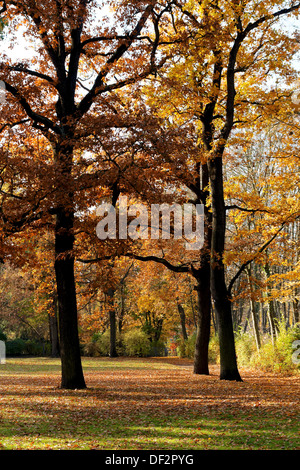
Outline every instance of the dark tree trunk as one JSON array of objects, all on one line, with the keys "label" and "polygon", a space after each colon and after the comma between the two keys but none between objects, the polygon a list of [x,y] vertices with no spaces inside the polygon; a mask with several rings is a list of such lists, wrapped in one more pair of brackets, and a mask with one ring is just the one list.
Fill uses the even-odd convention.
[{"label": "dark tree trunk", "polygon": [[125,313],[125,298],[124,287],[122,284],[121,289],[121,307],[118,318],[118,329],[119,335],[121,335],[123,326],[123,322]]},{"label": "dark tree trunk", "polygon": [[204,243],[200,253],[200,267],[198,270],[194,270],[193,274],[197,281],[197,287],[196,285],[198,303],[197,314],[197,327],[194,362],[194,373],[197,374],[209,375],[209,362],[208,355],[210,334],[211,312],[210,270],[210,258],[211,236],[211,214],[207,206],[208,193],[207,189],[209,181],[207,165],[202,165],[200,178],[201,180],[202,198],[202,202],[204,205]]},{"label": "dark tree trunk", "polygon": [[74,231],[74,199],[72,175],[73,155],[73,148],[69,143],[73,132],[71,132],[70,137],[57,144],[55,150],[56,176],[56,215],[55,238],[55,266],[57,293],[59,330],[60,340],[60,351],[62,370],[61,388],[70,389],[82,389],[86,387],[82,369],[79,339],[76,290],[74,267],[74,244],[75,240]]},{"label": "dark tree trunk", "polygon": [[56,211],[55,242],[55,269],[57,290],[58,312],[58,316],[60,339],[60,351],[62,370],[62,380],[61,384],[62,388],[73,389],[80,389],[86,387],[83,375],[81,360],[78,329],[76,290],[74,268],[74,217],[72,183],[71,177],[72,159],[72,149],[63,146],[57,149],[56,157],[58,171],[56,184],[58,189],[56,202],[57,206]]},{"label": "dark tree trunk", "polygon": [[242,381],[238,370],[236,357],[230,296],[226,286],[225,275],[225,269],[223,261],[225,242],[226,216],[223,188],[223,178],[222,157],[216,157],[208,162],[211,190],[212,220],[212,229],[211,248],[212,252],[211,261],[211,289],[215,310],[218,320],[218,331],[220,347],[220,379]]},{"label": "dark tree trunk", "polygon": [[208,273],[206,269],[201,269],[199,274],[197,287],[198,301],[197,329],[194,362],[194,373],[198,374],[209,375],[209,361],[208,356],[210,333],[211,311],[210,282],[209,273],[210,269],[208,265]]},{"label": "dark tree trunk", "polygon": [[74,246],[73,223],[73,213],[65,212],[67,211],[61,208],[57,211],[55,234],[55,251],[56,255],[55,264],[59,319],[60,345],[60,350],[62,370],[62,376],[61,387],[68,389],[81,389],[86,387],[82,369],[78,330],[77,307],[74,268],[74,257],[73,250]]},{"label": "dark tree trunk", "polygon": [[108,289],[107,294],[108,301],[109,307],[109,313],[110,335],[110,343],[109,356],[112,357],[118,357],[118,355],[116,345],[116,313],[114,305],[114,297],[115,291],[112,289]]},{"label": "dark tree trunk", "polygon": [[54,357],[59,357],[60,355],[59,340],[58,328],[57,313],[57,299],[55,295],[55,298],[53,302],[54,306],[54,310],[53,314],[49,314],[49,331],[50,335],[51,351],[51,356]]},{"label": "dark tree trunk", "polygon": [[184,309],[180,302],[177,301],[177,306],[180,318],[182,334],[184,342],[185,341],[189,338],[188,337],[186,329],[186,318]]}]

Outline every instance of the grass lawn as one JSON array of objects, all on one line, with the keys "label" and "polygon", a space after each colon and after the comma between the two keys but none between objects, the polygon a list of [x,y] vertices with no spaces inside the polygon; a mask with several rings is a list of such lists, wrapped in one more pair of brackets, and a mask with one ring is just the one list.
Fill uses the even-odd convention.
[{"label": "grass lawn", "polygon": [[170,358],[136,359],[82,358],[87,389],[70,391],[60,389],[60,360],[45,358],[12,358],[0,367],[0,450],[42,449],[65,450],[70,449],[87,450],[91,449],[122,450],[299,450],[299,394],[300,376],[287,377],[250,370],[240,370],[244,382],[219,381],[218,367],[212,366],[210,376],[193,375],[190,361]]}]

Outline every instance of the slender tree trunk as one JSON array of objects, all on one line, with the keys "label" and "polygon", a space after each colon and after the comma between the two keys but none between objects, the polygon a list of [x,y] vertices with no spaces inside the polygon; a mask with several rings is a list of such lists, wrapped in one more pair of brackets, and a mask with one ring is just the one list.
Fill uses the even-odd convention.
[{"label": "slender tree trunk", "polygon": [[185,312],[183,307],[179,301],[177,301],[177,306],[180,318],[182,334],[183,338],[184,341],[188,340],[188,337],[186,329],[186,319]]},{"label": "slender tree trunk", "polygon": [[59,340],[58,328],[57,313],[57,299],[55,294],[55,298],[53,300],[54,308],[54,312],[53,314],[49,314],[49,331],[50,335],[51,351],[51,356],[54,357],[60,357]]},{"label": "slender tree trunk", "polygon": [[253,297],[253,290],[251,268],[247,268],[247,274],[250,290],[250,308],[251,312],[252,320],[254,335],[256,343],[257,350],[259,351],[261,347],[261,343],[260,338],[258,325],[257,318],[255,310],[255,303]]},{"label": "slender tree trunk", "polygon": [[119,335],[121,335],[123,326],[123,322],[125,313],[125,288],[123,282],[121,285],[120,299],[121,297],[121,308],[118,317],[118,329]]},{"label": "slender tree trunk", "polygon": [[[292,302],[293,314],[293,323],[296,324],[300,322],[299,307],[299,302],[297,297],[295,297]],[[296,293],[295,295],[297,295]]]},{"label": "slender tree trunk", "polygon": [[111,358],[116,357],[118,357],[118,355],[116,347],[116,313],[114,305],[114,298],[115,290],[111,288],[107,290],[107,295],[109,307],[109,313],[110,335],[110,346],[109,355]]},{"label": "slender tree trunk", "polygon": [[265,275],[266,273],[267,283],[267,290],[266,294],[267,298],[267,314],[269,322],[270,328],[270,332],[273,345],[275,342],[278,331],[278,327],[276,324],[275,316],[276,316],[275,312],[274,303],[270,297],[270,289],[269,285],[268,280],[270,276],[270,268],[268,263],[266,263],[264,267]]},{"label": "slender tree trunk", "polygon": [[194,302],[193,295],[194,287],[192,286],[190,277],[188,277],[188,281],[190,289],[190,293],[189,293],[191,309],[192,313],[193,323],[196,329],[197,325],[196,315],[195,313]]},{"label": "slender tree trunk", "polygon": [[123,326],[123,322],[125,311],[124,299],[123,292],[121,292],[121,309],[118,316],[118,329],[119,335],[121,335]]},{"label": "slender tree trunk", "polygon": [[225,269],[223,261],[225,242],[226,218],[226,212],[224,200],[222,157],[217,156],[208,161],[211,190],[212,222],[212,229],[211,248],[212,252],[211,261],[211,290],[216,314],[218,318],[218,330],[220,349],[220,379],[241,381],[237,365],[233,327],[231,305],[231,299],[226,286],[225,275]]}]

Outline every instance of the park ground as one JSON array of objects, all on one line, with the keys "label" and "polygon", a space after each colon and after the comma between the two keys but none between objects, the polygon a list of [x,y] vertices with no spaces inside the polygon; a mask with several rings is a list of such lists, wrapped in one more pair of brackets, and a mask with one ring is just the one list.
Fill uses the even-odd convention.
[{"label": "park ground", "polygon": [[40,358],[8,358],[6,364],[0,365],[0,450],[163,450],[300,450],[299,415],[300,406],[299,395],[300,375],[284,376],[247,369],[240,369],[243,382],[220,381],[218,366],[211,366],[209,376],[193,375],[192,361],[176,358],[115,358],[82,358],[87,390],[64,390],[60,388],[60,359]]}]

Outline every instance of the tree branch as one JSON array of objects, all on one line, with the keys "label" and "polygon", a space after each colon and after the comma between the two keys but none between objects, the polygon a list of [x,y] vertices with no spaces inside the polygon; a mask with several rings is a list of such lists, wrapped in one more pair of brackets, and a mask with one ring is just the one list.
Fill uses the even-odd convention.
[{"label": "tree branch", "polygon": [[[290,220],[287,220],[282,223],[280,227],[274,235],[253,255],[253,257],[241,265],[241,266],[237,272],[231,280],[228,287],[228,291],[229,295],[231,295],[232,289],[235,282],[251,262],[255,260],[257,256],[263,252],[273,241],[283,229],[288,222]],[[300,216],[299,215],[296,219],[300,218]]]},{"label": "tree branch", "polygon": [[[182,273],[186,273],[190,271],[189,266],[183,265],[174,265],[168,261],[164,258],[159,257],[150,255],[148,256],[143,256],[132,253],[127,253],[122,255],[127,257],[141,261],[146,261],[144,262],[151,261],[156,262],[162,264],[169,269],[175,272]],[[78,258],[77,261],[86,264],[92,264],[111,259],[114,256],[110,255],[90,259],[86,259]]]},{"label": "tree branch", "polygon": [[157,263],[162,264],[170,270],[179,273],[185,273],[190,272],[190,267],[185,265],[174,265],[164,258],[159,257],[150,255],[146,256],[143,256],[132,253],[128,253],[124,254],[124,256],[141,261],[152,261]]},{"label": "tree branch", "polygon": [[24,119],[22,120],[21,120],[17,122],[11,123],[7,123],[3,125],[0,129],[0,134],[1,134],[3,130],[7,127],[12,128],[15,126],[20,125],[25,123],[30,122],[30,119]]},{"label": "tree branch", "polygon": [[25,98],[21,94],[19,90],[5,81],[4,81],[6,89],[9,92],[15,97],[26,113],[30,119],[33,119],[34,123],[38,123],[44,125],[47,130],[51,130],[60,135],[62,130],[48,118],[35,112]]},{"label": "tree branch", "polygon": [[83,116],[87,112],[91,106],[96,96],[101,93],[105,91],[109,91],[112,89],[120,88],[120,87],[133,82],[133,79],[129,79],[107,87],[104,86],[104,78],[108,75],[111,65],[117,62],[128,50],[131,46],[134,41],[139,35],[145,24],[147,20],[153,11],[154,4],[148,5],[133,31],[127,37],[116,50],[114,54],[108,59],[105,65],[100,72],[96,78],[93,86],[87,95],[83,98],[78,106],[79,113],[79,117]]},{"label": "tree branch", "polygon": [[253,23],[249,23],[245,29],[244,32],[246,35],[251,31],[256,28],[261,24],[264,22],[274,18],[277,18],[284,15],[292,12],[295,11],[300,8],[300,2],[296,4],[291,6],[292,7],[282,9],[272,14],[266,15],[260,18],[254,22]]},{"label": "tree branch", "polygon": [[239,206],[235,204],[227,206],[225,206],[225,209],[228,210],[236,209],[241,211],[253,213],[260,212],[266,213],[270,213],[271,212],[267,209],[254,209],[244,208]]},{"label": "tree branch", "polygon": [[29,75],[35,76],[39,78],[43,79],[49,82],[50,83],[54,84],[55,82],[53,78],[45,74],[35,71],[25,68],[21,63],[20,65],[14,66],[8,66],[9,70],[14,71],[25,73]]},{"label": "tree branch", "polygon": [[2,1],[3,5],[0,11],[0,14],[5,12],[7,9],[6,1],[4,1],[6,0]]}]

